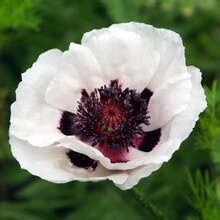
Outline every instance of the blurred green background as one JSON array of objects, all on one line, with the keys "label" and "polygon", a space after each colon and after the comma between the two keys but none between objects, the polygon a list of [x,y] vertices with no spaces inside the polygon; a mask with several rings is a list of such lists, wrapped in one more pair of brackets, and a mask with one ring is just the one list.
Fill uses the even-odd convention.
[{"label": "blurred green background", "polygon": [[203,84],[206,89],[208,106],[190,137],[183,143],[181,148],[168,163],[164,164],[161,169],[139,183],[137,187],[145,199],[149,200],[157,206],[169,220],[220,220],[220,214],[220,116],[220,92],[218,82],[220,75],[220,0],[208,0],[204,1],[196,0],[63,0],[0,0],[0,220],[55,220],[59,219],[72,220],[79,219],[125,220],[156,219],[149,210],[140,205],[129,191],[125,192],[119,190],[109,182],[87,183],[74,182],[61,185],[53,184],[32,176],[27,172],[20,169],[18,164],[12,156],[8,142],[8,131],[10,112],[10,104],[15,100],[14,91],[21,77],[21,73],[25,71],[36,59],[40,53],[51,48],[67,49],[70,41],[79,42],[83,33],[95,28],[100,28],[114,23],[132,21],[137,21],[151,24],[157,27],[169,28],[181,34],[186,48],[186,60],[188,65],[195,65],[203,71]]}]

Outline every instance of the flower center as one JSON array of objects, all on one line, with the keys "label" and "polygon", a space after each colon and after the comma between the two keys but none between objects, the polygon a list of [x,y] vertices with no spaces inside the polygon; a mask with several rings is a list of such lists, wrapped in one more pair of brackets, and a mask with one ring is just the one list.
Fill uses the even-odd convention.
[{"label": "flower center", "polygon": [[105,123],[107,128],[111,129],[109,130],[113,129],[113,130],[119,126],[123,119],[124,118],[124,114],[122,106],[119,105],[121,104],[116,103],[115,104],[113,100],[112,102],[106,104],[102,104],[101,107],[101,111],[103,116],[103,120]]},{"label": "flower center", "polygon": [[[141,92],[139,93],[134,89],[125,88],[124,90],[117,80],[112,80],[108,86],[105,85],[89,93],[83,88],[81,92],[81,98],[78,104],[77,113],[63,112],[59,128],[64,135],[75,135],[81,140],[97,148],[106,156],[110,158],[112,162],[127,162],[126,155],[129,150],[129,147],[134,147],[143,150],[142,143],[149,143],[149,140],[145,140],[146,132],[143,131],[142,124],[149,125],[149,118],[147,109],[150,98],[152,96],[152,92],[146,88]],[[155,138],[155,144],[159,139]],[[159,138],[161,132],[157,133]],[[150,151],[148,149],[144,151]]]}]

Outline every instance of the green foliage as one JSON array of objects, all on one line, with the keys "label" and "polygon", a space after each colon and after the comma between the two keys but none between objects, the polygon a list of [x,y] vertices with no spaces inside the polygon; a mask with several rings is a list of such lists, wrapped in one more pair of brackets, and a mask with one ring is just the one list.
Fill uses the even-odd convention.
[{"label": "green foliage", "polygon": [[14,30],[30,29],[37,30],[38,30],[39,25],[41,20],[40,17],[37,12],[38,12],[38,7],[40,4],[40,0],[1,0],[0,3],[0,49],[5,47],[16,39],[14,34]]},{"label": "green foliage", "polygon": [[202,171],[197,171],[194,178],[192,177],[190,173],[188,173],[188,182],[190,191],[188,199],[192,207],[193,207],[197,210],[198,214],[198,219],[205,220],[218,220],[220,215],[220,199],[217,194],[217,188],[216,183],[211,180],[207,171],[205,172],[204,173],[204,177],[201,172]]},{"label": "green foliage", "polygon": [[138,1],[130,0],[114,0],[110,1],[106,0],[102,0],[103,3],[107,9],[107,10],[109,14],[115,21],[116,22],[123,22],[127,20],[135,21],[138,20],[138,16],[139,16],[138,12],[139,8],[142,4]]},{"label": "green foliage", "polygon": [[5,110],[6,99],[8,95],[8,91],[7,88],[2,88],[0,87],[0,120],[0,140],[1,148],[0,155],[0,159],[6,157],[8,150],[4,147],[7,146],[8,146],[7,141],[7,123],[6,118],[7,112],[3,110]]},{"label": "green foliage", "polygon": [[13,28],[28,28],[37,29],[40,21],[40,18],[37,16],[36,9],[39,3],[39,0],[1,0],[0,7],[0,29]]},{"label": "green foliage", "polygon": [[[158,27],[170,28],[180,33],[186,48],[186,62],[200,68],[203,73],[203,82],[206,88],[208,107],[201,117],[193,133],[169,162],[151,176],[141,181],[138,186],[144,199],[148,199],[160,209],[168,219],[189,220],[217,220],[219,215],[220,187],[219,175],[220,171],[220,91],[219,80],[220,67],[219,63],[220,53],[220,31],[219,27],[220,21],[220,0],[201,1],[193,0],[188,1],[182,0],[86,0],[65,0],[59,1],[43,0],[0,0],[0,7],[0,156],[0,168],[1,172],[0,185],[0,220],[35,220],[80,219],[91,220],[95,219],[112,220],[128,219],[126,220],[156,219],[148,212],[128,193],[116,189],[112,184],[107,182],[93,183],[80,183],[76,182],[60,185],[53,184],[32,176],[27,172],[20,169],[18,163],[12,158],[8,141],[8,131],[10,111],[10,105],[14,100],[14,91],[20,79],[20,74],[32,64],[40,53],[54,47],[65,50],[71,41],[79,42],[83,33],[92,29],[104,27],[116,22],[135,21],[149,23]],[[189,172],[186,176],[185,172],[186,166]]]},{"label": "green foliage", "polygon": [[208,148],[212,150],[217,150],[220,146],[220,118],[218,117],[220,113],[220,89],[218,86],[217,81],[214,81],[211,88],[210,90],[207,86],[205,90],[206,92],[207,102],[209,107],[208,108],[202,116],[199,122],[200,126],[200,131],[198,134],[198,138],[197,138],[199,146],[204,148]]},{"label": "green foliage", "polygon": [[208,104],[208,108],[202,116],[199,122],[199,131],[197,134],[196,140],[198,144],[199,148],[207,149],[210,151],[212,158],[213,163],[215,164],[215,168],[219,171],[220,171],[220,116],[219,118],[220,112],[220,87],[218,86],[218,82],[215,80],[212,85],[210,89],[206,86],[206,95]]}]

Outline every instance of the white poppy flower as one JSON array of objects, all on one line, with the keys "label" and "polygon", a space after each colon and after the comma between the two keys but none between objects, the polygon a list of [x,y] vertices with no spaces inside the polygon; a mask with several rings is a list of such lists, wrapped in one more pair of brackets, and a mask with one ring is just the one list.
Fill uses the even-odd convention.
[{"label": "white poppy flower", "polygon": [[120,189],[128,189],[134,186],[140,179],[149,175],[170,159],[172,155],[179,147],[182,141],[188,137],[194,127],[199,115],[206,107],[205,95],[201,85],[201,72],[193,66],[187,67],[185,63],[184,49],[181,38],[177,33],[164,29],[157,29],[147,24],[133,23],[118,24],[84,34],[81,44],[70,43],[69,50],[63,52],[53,49],[41,54],[33,66],[22,75],[22,80],[16,91],[16,101],[12,104],[11,111],[10,142],[13,154],[23,168],[35,175],[52,182],[62,183],[74,180],[87,181],[98,181],[106,179],[112,180]]}]

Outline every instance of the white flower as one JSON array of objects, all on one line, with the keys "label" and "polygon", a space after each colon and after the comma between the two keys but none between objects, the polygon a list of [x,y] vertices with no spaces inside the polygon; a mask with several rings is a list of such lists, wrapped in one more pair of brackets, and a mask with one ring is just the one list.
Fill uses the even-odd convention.
[{"label": "white flower", "polygon": [[74,180],[87,181],[98,181],[106,179],[112,180],[120,189],[128,189],[134,186],[141,178],[149,175],[170,159],[172,155],[179,147],[182,141],[188,137],[194,127],[199,115],[206,107],[205,95],[201,85],[201,73],[195,66],[186,67],[184,49],[181,38],[177,33],[164,29],[158,29],[146,24],[133,23],[118,24],[86,33],[83,37],[82,44],[71,43],[69,49],[63,52],[53,49],[41,54],[33,66],[22,75],[22,80],[16,91],[16,101],[12,104],[11,111],[10,142],[13,155],[24,169],[35,175],[52,182],[62,183]]}]

